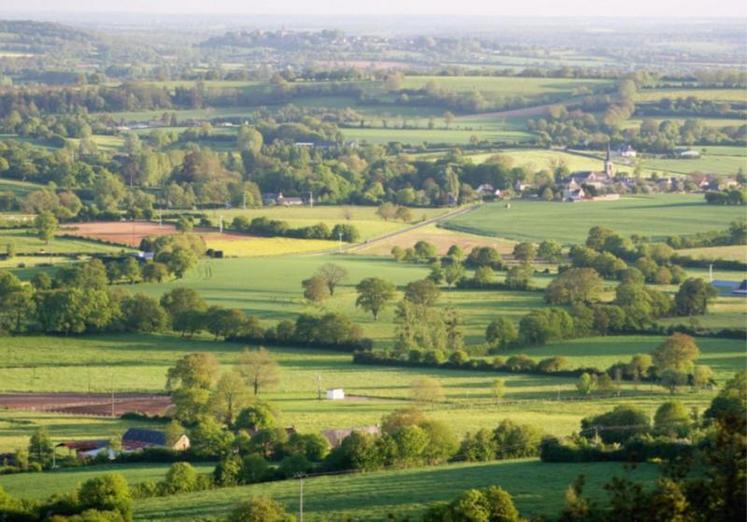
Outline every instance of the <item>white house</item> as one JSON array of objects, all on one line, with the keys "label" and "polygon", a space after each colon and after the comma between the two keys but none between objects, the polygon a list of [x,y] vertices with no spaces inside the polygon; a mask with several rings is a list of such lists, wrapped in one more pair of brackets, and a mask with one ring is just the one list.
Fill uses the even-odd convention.
[{"label": "white house", "polygon": [[326,392],[326,396],[327,400],[345,400],[345,395],[344,390],[340,388],[334,389],[328,389]]}]

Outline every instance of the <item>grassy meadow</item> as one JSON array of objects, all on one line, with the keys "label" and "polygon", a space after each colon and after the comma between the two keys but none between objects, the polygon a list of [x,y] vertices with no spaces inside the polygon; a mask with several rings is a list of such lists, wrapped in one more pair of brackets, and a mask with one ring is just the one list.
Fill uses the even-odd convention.
[{"label": "grassy meadow", "polygon": [[38,238],[34,233],[33,229],[6,229],[0,231],[0,250],[4,253],[8,244],[12,244],[17,255],[30,254],[45,254],[53,256],[57,254],[81,254],[104,253],[117,253],[131,250],[125,247],[106,244],[74,238],[56,237],[46,242]]},{"label": "grassy meadow", "polygon": [[[170,464],[146,463],[148,464],[126,464],[89,466],[82,468],[66,468],[40,473],[11,475],[0,477],[0,486],[9,494],[18,498],[43,500],[54,494],[62,494],[70,491],[83,482],[106,473],[117,473],[123,475],[130,485],[147,481],[159,481],[164,479]],[[211,473],[215,465],[211,463],[196,463],[192,464],[199,473]],[[66,450],[58,450],[60,455]]]},{"label": "grassy meadow", "polygon": [[675,195],[662,194],[651,196],[628,196],[616,201],[585,202],[578,204],[517,200],[511,202],[511,208],[507,209],[503,203],[488,204],[468,214],[456,217],[447,221],[444,226],[468,232],[516,240],[541,241],[549,237],[565,244],[583,243],[590,228],[596,224],[611,228],[624,235],[638,234],[647,236],[655,240],[668,236],[727,229],[730,223],[744,216],[743,210],[738,207],[715,206],[706,204],[701,194]]},{"label": "grassy meadow", "polygon": [[[390,411],[413,404],[410,399],[410,385],[417,379],[426,376],[436,378],[445,390],[445,401],[426,407],[431,417],[449,422],[459,434],[494,425],[506,418],[533,425],[549,433],[563,435],[578,429],[582,417],[604,411],[622,402],[632,401],[652,414],[668,394],[663,388],[647,385],[638,389],[631,383],[624,383],[620,396],[606,396],[580,402],[563,400],[577,397],[574,378],[489,372],[352,365],[350,354],[290,347],[274,347],[271,351],[281,367],[281,377],[278,387],[261,395],[280,410],[283,423],[307,431],[374,424]],[[168,368],[186,353],[205,351],[214,354],[225,370],[236,361],[244,346],[202,338],[190,340],[170,335],[99,335],[95,336],[58,338],[29,336],[0,338],[0,392],[115,391],[163,392]],[[0,414],[0,452],[25,444],[25,439],[38,425],[47,424],[54,440],[119,434],[134,423],[117,420],[90,418],[81,423],[78,418],[60,415],[6,411]],[[523,352],[536,359],[557,355],[566,357],[572,366],[608,366],[619,361],[628,361],[633,354],[650,352],[664,338],[657,336],[633,336],[584,339],[554,343],[544,347],[523,349],[506,355]],[[745,366],[742,342],[717,339],[698,339],[702,362],[713,367],[720,383]],[[358,400],[335,401],[317,400],[317,376],[321,376],[323,388],[340,387]],[[687,405],[704,408],[715,392],[683,392],[680,397]],[[506,379],[506,395],[500,404],[495,403],[489,387],[496,378]]]},{"label": "grassy meadow", "polygon": [[[649,484],[653,483],[658,475],[657,467],[649,464],[640,466],[631,471],[616,463],[571,464],[545,464],[535,460],[514,460],[483,464],[461,464],[412,469],[311,478],[304,481],[304,520],[314,521],[341,520],[372,521],[386,520],[390,513],[416,520],[434,502],[450,501],[463,489],[499,485],[513,495],[515,504],[523,516],[555,516],[564,505],[564,490],[579,474],[587,478],[587,494],[596,499],[607,498],[601,486],[615,476],[625,476]],[[135,512],[135,520],[161,521],[220,520],[238,503],[253,495],[269,495],[284,504],[290,513],[298,512],[299,484],[292,480],[138,501]]]}]

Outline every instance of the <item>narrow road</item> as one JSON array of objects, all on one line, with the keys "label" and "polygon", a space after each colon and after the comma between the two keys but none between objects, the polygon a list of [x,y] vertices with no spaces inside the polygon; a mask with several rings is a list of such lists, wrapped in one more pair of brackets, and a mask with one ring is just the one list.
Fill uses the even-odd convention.
[{"label": "narrow road", "polygon": [[435,224],[472,211],[482,205],[478,203],[458,208],[446,213],[420,222],[405,228],[384,234],[360,243],[348,246],[342,248],[342,253],[354,253],[377,244],[388,240],[399,235],[407,233],[429,225]]}]

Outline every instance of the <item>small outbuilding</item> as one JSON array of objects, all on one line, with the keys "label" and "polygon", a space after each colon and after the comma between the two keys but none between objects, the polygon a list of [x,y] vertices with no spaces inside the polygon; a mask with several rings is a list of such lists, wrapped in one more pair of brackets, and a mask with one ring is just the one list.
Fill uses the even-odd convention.
[{"label": "small outbuilding", "polygon": [[326,396],[327,400],[345,400],[345,391],[341,388],[336,388],[334,389],[328,389],[326,392]]}]

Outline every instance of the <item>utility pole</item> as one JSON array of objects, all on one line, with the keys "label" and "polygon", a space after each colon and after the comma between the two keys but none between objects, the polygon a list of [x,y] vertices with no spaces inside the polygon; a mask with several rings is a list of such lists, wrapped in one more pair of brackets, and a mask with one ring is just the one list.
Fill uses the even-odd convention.
[{"label": "utility pole", "polygon": [[321,389],[322,378],[321,374],[317,374],[316,378],[317,386],[317,399],[320,400],[322,399],[322,387]]},{"label": "utility pole", "polygon": [[223,215],[219,216],[219,231],[222,235],[223,232]]},{"label": "utility pole", "polygon": [[338,246],[339,253],[342,253],[342,231],[338,232],[339,248]]},{"label": "utility pole", "polygon": [[298,474],[300,490],[299,491],[299,522],[303,522],[304,507],[303,504],[303,493],[304,495],[303,486],[303,474]]},{"label": "utility pole", "polygon": [[243,203],[242,205],[244,210],[246,210],[246,192],[244,192],[243,195]]}]

